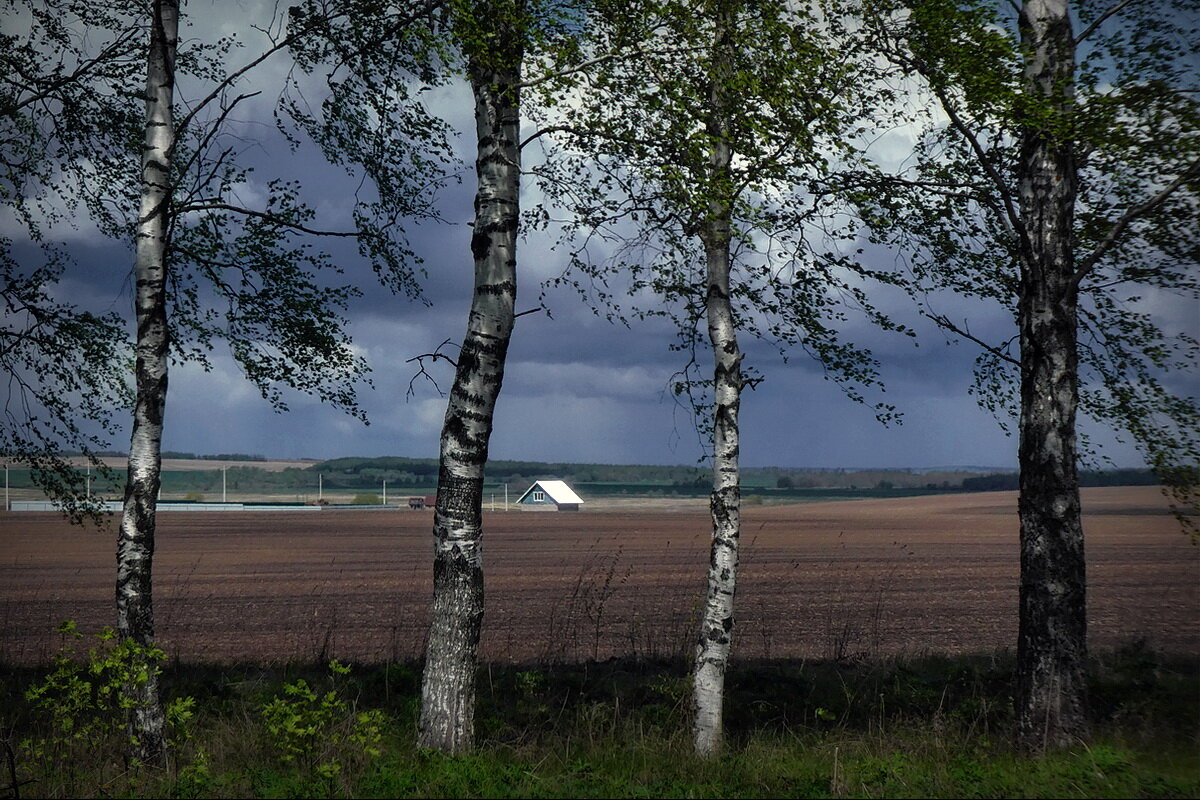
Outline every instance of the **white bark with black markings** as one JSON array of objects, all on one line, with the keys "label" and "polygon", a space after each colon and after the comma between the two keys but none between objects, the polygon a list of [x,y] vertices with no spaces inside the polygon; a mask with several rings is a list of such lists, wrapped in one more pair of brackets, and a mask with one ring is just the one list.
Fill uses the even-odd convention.
[{"label": "white bark with black markings", "polygon": [[1021,11],[1021,34],[1025,55],[1025,89],[1043,113],[1024,127],[1019,166],[1019,203],[1028,243],[1022,267],[1018,315],[1021,348],[1020,485],[1019,513],[1021,549],[1017,713],[1019,743],[1028,750],[1071,746],[1086,737],[1086,574],[1077,472],[1076,413],[1078,402],[1078,297],[1073,237],[1077,182],[1071,123],[1075,66],[1074,40],[1066,0],[1026,0]]},{"label": "white bark with black markings", "polygon": [[710,90],[708,132],[712,143],[708,175],[710,196],[700,233],[706,258],[706,310],[708,334],[714,357],[713,461],[713,489],[709,500],[713,528],[706,598],[702,614],[693,675],[693,741],[697,755],[711,756],[720,751],[723,734],[724,679],[731,649],[740,530],[739,411],[742,382],[741,360],[730,294],[732,208],[729,199],[732,155],[730,127],[724,93],[730,89],[721,58],[728,43],[725,33],[726,16],[715,34],[713,63],[714,79]]},{"label": "white bark with black markings", "polygon": [[[137,330],[135,375],[136,395],[123,513],[118,540],[116,598],[118,636],[148,647],[154,644],[152,581],[156,504],[160,483],[161,443],[167,383],[169,333],[167,324],[166,297],[169,209],[172,193],[171,159],[176,141],[172,109],[179,12],[178,0],[154,0],[146,88],[146,117],[143,148],[141,197],[136,233],[135,280],[135,311]],[[131,754],[144,763],[162,763],[165,750],[163,734],[164,716],[154,669],[150,669],[148,680],[130,687],[135,694],[128,727],[132,742]]]},{"label": "white bark with black markings", "polygon": [[476,658],[484,611],[482,552],[482,488],[495,405],[501,389],[505,360],[514,320],[520,164],[519,139],[519,89],[522,48],[514,35],[486,65],[475,60],[468,66],[475,99],[478,185],[472,246],[475,274],[474,294],[442,431],[437,502],[435,511],[434,602],[424,670],[418,744],[447,753],[459,753],[473,748]]}]

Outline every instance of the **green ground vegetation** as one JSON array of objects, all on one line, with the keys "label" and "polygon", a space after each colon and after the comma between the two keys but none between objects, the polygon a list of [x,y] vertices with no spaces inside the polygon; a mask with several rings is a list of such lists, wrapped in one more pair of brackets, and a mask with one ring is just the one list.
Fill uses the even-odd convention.
[{"label": "green ground vegetation", "polygon": [[0,793],[23,797],[114,796],[161,797],[1200,797],[1200,659],[1158,655],[1137,644],[1102,655],[1093,662],[1091,692],[1096,737],[1089,746],[1051,755],[1020,755],[1011,747],[1013,659],[1006,655],[906,658],[871,662],[791,661],[735,665],[728,679],[728,748],[722,757],[704,763],[691,757],[687,718],[688,681],[683,661],[626,660],[574,665],[486,665],[480,670],[479,747],[472,755],[448,758],[414,747],[421,672],[416,664],[165,666],[163,683],[172,717],[173,758],[165,772],[124,763],[119,710],[105,704],[106,685],[122,678],[103,642],[49,667],[0,669],[0,724],[11,766],[0,770]]}]

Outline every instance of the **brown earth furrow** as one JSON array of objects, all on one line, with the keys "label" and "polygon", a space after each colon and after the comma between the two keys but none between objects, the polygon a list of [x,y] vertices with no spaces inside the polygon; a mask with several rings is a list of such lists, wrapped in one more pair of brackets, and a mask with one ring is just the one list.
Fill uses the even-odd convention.
[{"label": "brown earth furrow", "polygon": [[[1015,646],[1017,590],[1016,494],[983,493],[781,506],[752,506],[745,509],[735,651],[739,658],[860,657],[937,652],[987,651]],[[352,660],[415,659],[422,653],[431,591],[431,517],[428,512],[324,511],[171,513],[160,515],[155,573],[158,637],[170,656],[192,662],[275,661],[336,657]],[[708,560],[708,520],[701,507],[639,501],[634,511],[606,503],[603,513],[485,513],[485,565],[488,608],[481,650],[485,659],[521,661],[681,655],[689,653]],[[1084,489],[1092,646],[1108,649],[1141,637],[1156,649],[1200,653],[1200,547],[1192,546],[1154,487]],[[62,644],[54,626],[65,618],[92,632],[113,621],[114,532],[71,528],[53,513],[0,513],[0,660],[13,663],[43,662]]]}]

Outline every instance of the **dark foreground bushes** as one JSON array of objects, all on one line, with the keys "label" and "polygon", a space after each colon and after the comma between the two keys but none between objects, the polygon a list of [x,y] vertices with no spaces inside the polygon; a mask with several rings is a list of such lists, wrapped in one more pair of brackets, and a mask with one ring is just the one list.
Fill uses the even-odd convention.
[{"label": "dark foreground bushes", "polygon": [[1092,676],[1095,740],[1070,752],[1032,757],[1017,755],[1010,746],[1013,663],[1007,655],[900,659],[874,663],[790,662],[740,664],[729,674],[727,754],[709,763],[691,758],[687,719],[689,688],[685,664],[622,661],[553,667],[490,665],[480,671],[479,748],[471,756],[450,759],[414,747],[420,673],[417,665],[168,667],[162,679],[171,706],[174,755],[167,771],[138,768],[123,761],[119,710],[103,683],[117,679],[81,660],[40,669],[6,669],[0,672],[0,723],[6,750],[0,769],[0,797],[116,796],[229,797],[1194,797],[1200,794],[1200,658],[1168,658],[1134,646],[1096,659]]}]

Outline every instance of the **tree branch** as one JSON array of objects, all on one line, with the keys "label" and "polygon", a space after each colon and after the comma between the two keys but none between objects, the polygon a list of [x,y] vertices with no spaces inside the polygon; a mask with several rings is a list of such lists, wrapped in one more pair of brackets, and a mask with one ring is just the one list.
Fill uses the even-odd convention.
[{"label": "tree branch", "polygon": [[84,61],[69,74],[61,77],[40,89],[29,87],[31,95],[22,100],[13,102],[9,105],[0,107],[0,116],[10,116],[26,106],[42,100],[48,100],[56,91],[62,87],[79,80],[89,72],[107,60],[111,54],[118,52],[126,46],[134,31],[127,30],[117,39],[105,48],[92,59]]},{"label": "tree branch", "polygon": [[968,327],[960,327],[951,321],[948,317],[923,310],[922,314],[939,326],[975,343],[991,354],[1018,367],[1022,366],[1019,360],[1009,355],[1001,349],[988,343],[969,332]]},{"label": "tree branch", "polygon": [[582,71],[590,67],[618,58],[631,58],[635,56],[660,55],[685,55],[701,51],[703,47],[697,46],[688,48],[669,48],[658,50],[648,50],[638,47],[633,48],[628,54],[620,51],[612,52],[584,61],[577,65],[557,72],[545,74],[534,79],[529,80],[513,85],[517,89],[530,87]]},{"label": "tree branch", "polygon": [[559,78],[582,71],[592,66],[603,63],[616,57],[617,53],[609,53],[583,62],[573,67],[554,73],[549,73],[534,79],[515,84],[512,88],[519,89],[531,87]]},{"label": "tree branch", "polygon": [[1086,38],[1090,35],[1107,19],[1120,11],[1125,7],[1137,0],[1120,0],[1116,4],[1110,7],[1099,16],[1081,33],[1074,40],[1074,45],[1077,46]]},{"label": "tree branch", "polygon": [[1173,181],[1144,203],[1127,209],[1113,225],[1103,239],[1079,265],[1070,282],[1071,288],[1077,289],[1080,283],[1112,247],[1133,221],[1150,211],[1165,201],[1178,189],[1200,174],[1200,160],[1196,160]]},{"label": "tree branch", "polygon": [[[300,27],[275,43],[260,55],[220,81],[212,91],[189,111],[176,126],[182,131],[194,117],[198,113],[241,77],[277,52],[288,47],[303,37],[318,29],[322,25],[326,24],[346,13],[334,13],[319,18],[307,25]],[[444,0],[429,0],[389,29],[387,33],[366,43],[350,55],[355,56],[415,21],[423,15],[431,12],[444,4]]]},{"label": "tree branch", "polygon": [[[180,168],[179,172],[186,175],[202,156],[211,141],[220,131],[224,123],[235,107],[243,101],[258,95],[262,93],[260,91],[241,94],[222,109],[220,114],[213,124],[209,126],[188,161]],[[177,143],[180,137],[176,137]],[[179,130],[183,130],[182,126]]]},{"label": "tree branch", "polygon": [[352,238],[362,236],[359,231],[329,231],[311,228],[282,218],[277,215],[245,208],[222,202],[198,202],[179,206],[177,213],[181,215],[185,213],[221,210],[266,220],[270,223],[312,235],[323,236]]},{"label": "tree branch", "polygon": [[1019,239],[1026,254],[1031,250],[1028,240],[1027,232],[1018,211],[1010,190],[1000,173],[990,161],[978,139],[954,109],[944,91],[931,83],[931,87],[954,127],[969,144],[978,162],[992,182],[1001,199],[1010,229]]},{"label": "tree branch", "polygon": [[529,135],[518,145],[518,149],[523,149],[525,145],[545,134],[559,132],[566,132],[581,137],[595,137],[628,144],[653,145],[661,141],[641,138],[620,136],[609,133],[589,130],[571,125],[552,125],[540,129]]},{"label": "tree branch", "polygon": [[934,78],[934,70],[919,57],[899,51],[893,51],[892,56],[903,66],[907,66],[913,69],[925,79],[955,129],[967,142],[981,167],[987,175],[1000,197],[1004,212],[1000,222],[1006,222],[1010,232],[1017,237],[1021,250],[1027,255],[1032,251],[1027,232],[1020,215],[1012,193],[1003,177],[987,157],[987,153],[972,130],[960,116],[944,90]]},{"label": "tree branch", "polygon": [[406,393],[406,399],[413,397],[415,393],[413,386],[418,377],[424,376],[434,387],[440,396],[445,396],[437,382],[428,372],[425,367],[425,359],[430,359],[435,362],[440,359],[446,361],[457,369],[457,362],[441,352],[442,348],[453,343],[450,339],[446,339],[432,352],[408,358],[405,363],[418,362],[419,370],[410,380]]}]

